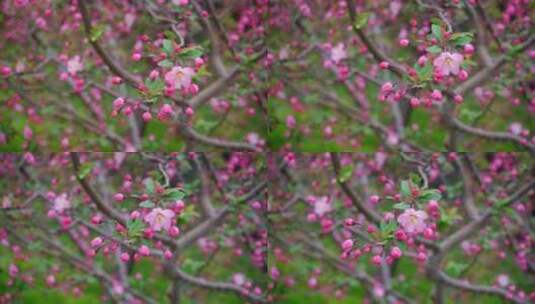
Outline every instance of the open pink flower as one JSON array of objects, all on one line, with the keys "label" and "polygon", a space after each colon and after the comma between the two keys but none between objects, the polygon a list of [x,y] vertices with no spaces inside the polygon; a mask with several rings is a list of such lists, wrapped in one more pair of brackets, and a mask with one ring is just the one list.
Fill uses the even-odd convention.
[{"label": "open pink flower", "polygon": [[460,67],[463,61],[463,57],[460,53],[456,53],[443,52],[433,61],[434,67],[444,76],[448,76],[450,73],[456,75],[460,72]]},{"label": "open pink flower", "polygon": [[77,55],[73,57],[67,62],[67,68],[68,72],[72,75],[74,75],[78,72],[82,70],[83,70],[83,64],[81,61],[80,56]]},{"label": "open pink flower", "polygon": [[345,49],[345,47],[343,43],[338,43],[337,46],[331,49],[330,56],[332,61],[337,64],[340,61],[347,58],[347,53]]},{"label": "open pink flower", "polygon": [[150,213],[146,215],[144,219],[151,227],[155,231],[160,231],[163,227],[163,229],[168,230],[172,224],[172,220],[175,215],[173,211],[168,209],[154,208]]},{"label": "open pink flower", "polygon": [[64,193],[55,198],[54,203],[53,209],[58,212],[61,212],[71,207],[71,202],[67,199],[67,195],[68,194]]},{"label": "open pink flower", "polygon": [[406,232],[411,233],[420,233],[424,231],[426,227],[425,221],[428,217],[427,212],[420,210],[416,210],[411,208],[406,210],[398,217],[397,221],[403,228]]},{"label": "open pink flower", "polygon": [[192,77],[195,73],[193,69],[186,67],[175,66],[168,72],[164,76],[166,83],[170,86],[175,89],[179,89],[186,88],[190,86]]},{"label": "open pink flower", "polygon": [[328,197],[324,196],[317,199],[314,204],[314,213],[315,213],[320,217],[329,212],[332,210],[332,206],[329,201]]}]

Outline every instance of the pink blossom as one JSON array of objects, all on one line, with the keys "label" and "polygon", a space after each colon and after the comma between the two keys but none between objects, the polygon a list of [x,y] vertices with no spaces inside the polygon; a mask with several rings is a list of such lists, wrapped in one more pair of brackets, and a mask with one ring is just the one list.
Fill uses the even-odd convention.
[{"label": "pink blossom", "polygon": [[510,282],[509,277],[505,274],[501,274],[497,276],[496,281],[500,287],[504,288],[508,286]]},{"label": "pink blossom", "polygon": [[91,246],[94,247],[98,247],[103,244],[103,239],[101,237],[98,237],[94,238],[91,242]]},{"label": "pink blossom", "polygon": [[374,195],[370,196],[369,200],[370,204],[373,204],[374,205],[378,203],[380,199],[381,198],[377,195]]},{"label": "pink blossom", "polygon": [[71,207],[71,203],[70,202],[67,198],[67,194],[65,193],[63,193],[55,198],[54,203],[54,207],[53,205],[54,210],[58,212],[62,212],[66,209],[70,208]]},{"label": "pink blossom", "polygon": [[234,284],[241,286],[241,285],[245,284],[246,280],[246,278],[244,274],[242,273],[235,273],[232,279]]},{"label": "pink blossom", "polygon": [[9,269],[9,274],[11,277],[15,277],[18,273],[19,272],[19,268],[14,264],[10,264]]},{"label": "pink blossom", "polygon": [[378,266],[380,265],[382,261],[382,257],[379,255],[374,255],[372,258],[372,262],[373,264]]},{"label": "pink blossom", "polygon": [[31,128],[29,126],[25,126],[23,131],[23,135],[26,140],[31,140],[33,136],[33,132]]},{"label": "pink blossom", "polygon": [[52,286],[55,285],[56,281],[55,277],[53,276],[55,275],[49,275],[48,277],[47,275],[46,281],[48,286]]},{"label": "pink blossom", "polygon": [[168,104],[165,104],[161,106],[157,115],[159,120],[163,121],[171,118],[174,112],[172,106]]},{"label": "pink blossom", "polygon": [[518,122],[514,122],[509,125],[509,132],[515,135],[520,135],[523,129],[522,124]]},{"label": "pink blossom", "polygon": [[168,72],[164,76],[166,83],[174,89],[180,89],[185,88],[190,86],[192,77],[196,73],[192,68],[186,67],[175,66]]},{"label": "pink blossom", "polygon": [[81,61],[80,56],[77,55],[73,57],[67,62],[67,72],[68,70],[69,74],[74,75],[78,72],[82,70],[83,70],[83,64]]},{"label": "pink blossom", "polygon": [[330,54],[331,60],[336,64],[342,60],[347,58],[347,53],[345,47],[343,43],[339,43],[336,47],[332,48]]},{"label": "pink blossom", "polygon": [[391,251],[390,252],[390,256],[395,259],[397,259],[401,257],[402,256],[402,252],[400,248],[398,247],[392,247]]},{"label": "pink blossom", "polygon": [[439,71],[442,76],[447,76],[450,74],[456,75],[460,72],[460,67],[463,61],[463,55],[458,53],[442,52],[433,62],[435,69]]},{"label": "pink blossom", "polygon": [[114,200],[118,202],[122,202],[123,201],[125,197],[124,194],[120,193],[116,193],[114,196]]},{"label": "pink blossom", "polygon": [[130,259],[130,255],[128,253],[124,252],[120,255],[120,257],[121,261],[125,262],[125,263],[129,261]]},{"label": "pink blossom", "polygon": [[171,227],[173,216],[174,218],[175,214],[172,210],[168,209],[154,208],[150,213],[146,215],[144,219],[151,227],[155,231],[159,231],[163,229],[167,230]]},{"label": "pink blossom", "polygon": [[345,240],[342,244],[342,247],[344,251],[346,251],[352,248],[354,244],[353,240],[349,239]]},{"label": "pink blossom", "polygon": [[406,232],[411,233],[420,233],[424,231],[426,227],[425,221],[428,217],[427,212],[420,210],[416,210],[411,208],[406,210],[400,215],[398,217],[397,221],[403,228]]},{"label": "pink blossom", "polygon": [[331,211],[332,207],[327,197],[324,196],[317,199],[314,204],[314,213],[315,213],[320,217],[321,217],[325,214]]},{"label": "pink blossom", "polygon": [[143,256],[149,256],[150,254],[150,249],[145,245],[141,245],[138,250],[139,254]]},{"label": "pink blossom", "polygon": [[152,115],[151,113],[147,111],[148,112],[144,112],[142,115],[143,120],[146,122],[150,121],[152,119]]},{"label": "pink blossom", "polygon": [[404,47],[408,46],[410,42],[409,41],[408,39],[400,39],[399,41],[399,45]]}]

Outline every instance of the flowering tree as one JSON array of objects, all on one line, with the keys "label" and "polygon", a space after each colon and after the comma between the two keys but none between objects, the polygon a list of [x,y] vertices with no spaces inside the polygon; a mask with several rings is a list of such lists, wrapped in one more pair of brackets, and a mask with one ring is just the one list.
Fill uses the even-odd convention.
[{"label": "flowering tree", "polygon": [[442,149],[479,151],[486,150],[534,150],[533,125],[534,100],[533,71],[535,55],[533,29],[533,1],[441,1],[427,0],[405,1],[314,1],[278,1],[272,8],[277,19],[271,21],[267,39],[273,66],[270,80],[270,129],[268,142],[272,148],[282,149],[289,146],[294,150],[321,151],[348,150],[367,151],[387,146],[408,150]]},{"label": "flowering tree", "polygon": [[67,295],[81,301],[104,301],[124,303],[188,303],[194,301],[209,303],[224,299],[224,303],[341,303],[359,301],[401,303],[471,301],[528,303],[535,300],[532,214],[535,209],[535,179],[533,175],[533,161],[528,153],[433,153],[306,154],[208,153],[169,154],[141,153],[70,153],[49,155],[1,155],[2,190],[2,204],[0,210],[0,287],[2,302],[33,302],[44,293],[64,299]]},{"label": "flowering tree", "polygon": [[[96,289],[101,300],[123,303],[182,303],[181,298],[192,298],[208,303],[218,298],[233,302],[241,298],[249,302],[266,302],[267,233],[265,220],[267,184],[263,172],[264,161],[255,154],[172,154],[168,155],[115,153],[91,154],[66,153],[53,155],[42,155],[22,159],[18,154],[5,154],[1,156],[2,188],[12,190],[3,193],[0,221],[0,233],[2,244],[0,263],[1,267],[0,302],[38,302],[47,288],[58,290],[52,296],[63,293],[89,302],[98,300],[94,294]],[[36,289],[33,294],[27,288]]]},{"label": "flowering tree", "polygon": [[257,6],[253,7],[254,1],[105,1],[10,1],[2,1],[1,11],[2,33],[0,63],[1,73],[1,99],[8,111],[2,111],[0,143],[3,150],[16,151],[41,148],[52,150],[95,150],[136,151],[148,149],[176,150],[185,147],[201,149],[206,146],[256,151],[263,145],[266,131],[264,104],[266,100],[261,81],[266,77],[266,70],[262,68],[266,50],[263,44],[263,16],[267,9],[267,1],[259,1]]},{"label": "flowering tree", "polygon": [[269,265],[271,278],[280,283],[273,293],[284,299],[318,299],[305,294],[314,290],[328,298],[333,297],[338,299],[332,303],[354,303],[355,299],[366,299],[371,302],[404,303],[453,303],[456,299],[465,302],[497,303],[504,302],[526,303],[535,300],[532,275],[534,267],[532,223],[535,183],[532,170],[533,162],[527,153],[449,154],[391,154],[380,152],[373,154],[329,154],[311,155],[290,153],[283,156],[286,166],[274,172],[270,194],[269,217],[273,226],[270,235]]},{"label": "flowering tree", "polygon": [[41,302],[46,297],[58,302],[181,303],[372,303],[535,302],[533,241],[535,126],[535,63],[534,0],[6,0],[0,3],[0,283],[0,303]]},{"label": "flowering tree", "polygon": [[285,149],[316,151],[350,150],[367,151],[387,146],[408,151],[447,148],[451,150],[535,150],[532,117],[535,110],[533,78],[534,42],[532,17],[534,12],[532,1],[420,0],[411,1],[303,0],[279,1],[257,0],[232,0],[54,1],[4,0],[1,9],[2,34],[0,59],[2,112],[0,143],[3,150],[24,150],[42,148],[57,150],[117,150],[124,151],[222,148],[246,150]]}]

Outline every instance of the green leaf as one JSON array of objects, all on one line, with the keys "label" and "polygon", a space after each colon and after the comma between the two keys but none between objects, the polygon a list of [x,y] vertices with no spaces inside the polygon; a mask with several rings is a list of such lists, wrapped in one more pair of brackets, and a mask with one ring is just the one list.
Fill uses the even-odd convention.
[{"label": "green leaf", "polygon": [[453,42],[454,44],[458,46],[462,46],[471,42],[473,38],[473,34],[469,32],[464,32],[460,33],[455,33],[451,36],[449,40]]},{"label": "green leaf", "polygon": [[143,182],[143,183],[145,187],[145,191],[149,194],[153,194],[155,189],[155,184],[153,179],[151,178],[146,178]]},{"label": "green leaf", "polygon": [[363,13],[359,13],[356,17],[355,23],[354,25],[356,29],[361,29],[365,27],[367,25],[370,14],[371,13],[365,12]]},{"label": "green leaf", "polygon": [[415,185],[420,185],[422,181],[422,179],[420,175],[414,173],[410,173],[409,176],[410,182]]},{"label": "green leaf", "polygon": [[442,197],[442,195],[440,191],[435,189],[429,189],[431,190],[426,190],[422,191],[418,197],[419,200],[422,201],[426,202],[432,200],[439,201]]},{"label": "green leaf", "polygon": [[431,46],[427,48],[426,47],[426,51],[432,54],[437,54],[442,52],[442,48],[440,48],[440,47],[436,45],[433,45]]},{"label": "green leaf", "polygon": [[179,188],[172,188],[174,189],[170,189],[166,190],[165,194],[165,198],[170,200],[175,201],[183,199],[186,195],[185,191],[183,189]]},{"label": "green leaf", "polygon": [[389,221],[387,222],[381,222],[379,227],[381,234],[381,238],[383,239],[387,239],[391,238],[393,233],[396,231],[397,227],[397,225],[395,221]]},{"label": "green leaf", "polygon": [[128,232],[127,232],[129,237],[134,238],[139,237],[142,235],[144,228],[145,230],[145,225],[142,221],[138,220],[129,220],[127,223],[127,227],[126,227]]},{"label": "green leaf", "polygon": [[78,176],[79,179],[83,179],[92,171],[94,164],[92,163],[85,163],[83,164],[82,164],[79,171]]},{"label": "green leaf", "polygon": [[185,209],[178,217],[179,221],[183,223],[185,223],[189,222],[193,219],[199,216],[199,215],[195,210],[195,206],[190,204],[188,205],[187,205]]},{"label": "green leaf", "polygon": [[182,264],[181,266],[184,271],[188,273],[195,273],[205,264],[203,261],[195,260],[188,258],[186,258]]},{"label": "green leaf", "polygon": [[197,58],[203,55],[203,50],[199,47],[189,47],[191,48],[186,48],[181,51],[178,55],[180,58],[185,59],[192,59]]},{"label": "green leaf", "polygon": [[416,68],[417,75],[419,80],[422,81],[427,81],[431,80],[433,69],[431,65],[432,64],[426,64],[426,65],[422,67],[418,66]]},{"label": "green leaf", "polygon": [[163,60],[158,63],[158,66],[165,68],[169,68],[173,66],[174,65],[172,61],[167,59]]},{"label": "green leaf", "polygon": [[173,42],[172,41],[168,39],[164,39],[162,43],[162,48],[165,53],[169,55],[172,54],[174,50],[173,46]]},{"label": "green leaf", "polygon": [[206,133],[207,133],[219,124],[220,123],[216,120],[211,120],[199,119],[196,123],[196,128],[199,132]]},{"label": "green leaf", "polygon": [[147,208],[151,208],[155,207],[155,205],[152,201],[148,200],[144,200],[146,201],[142,201],[139,205],[140,207]]},{"label": "green leaf", "polygon": [[457,277],[462,274],[462,272],[470,265],[468,264],[455,262],[453,261],[449,261],[446,266],[445,269],[447,273],[454,277]]},{"label": "green leaf", "polygon": [[440,26],[436,24],[432,24],[431,29],[432,32],[436,39],[437,38],[438,40],[442,40],[442,31]]},{"label": "green leaf", "polygon": [[145,82],[145,86],[146,85],[150,96],[152,96],[161,95],[163,91],[165,88],[165,84],[161,79],[157,79],[153,81],[151,81],[147,79]]},{"label": "green leaf", "polygon": [[105,29],[104,25],[97,25],[91,28],[90,37],[90,41],[94,42],[98,40],[102,35],[104,33]]},{"label": "green leaf", "polygon": [[405,210],[411,207],[410,206],[410,205],[404,202],[402,202],[395,204],[393,207],[394,209]]},{"label": "green leaf", "polygon": [[406,197],[412,196],[411,195],[411,191],[409,183],[409,181],[405,180],[403,181],[401,181],[401,194]]},{"label": "green leaf", "polygon": [[341,170],[338,178],[341,183],[346,182],[352,176],[353,172],[353,167],[354,166],[350,165],[342,168]]}]

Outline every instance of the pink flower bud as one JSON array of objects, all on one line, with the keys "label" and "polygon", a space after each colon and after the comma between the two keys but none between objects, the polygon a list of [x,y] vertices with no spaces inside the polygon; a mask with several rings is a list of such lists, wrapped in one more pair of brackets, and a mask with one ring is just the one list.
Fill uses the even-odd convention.
[{"label": "pink flower bud", "polygon": [[441,92],[440,91],[435,89],[436,90],[433,90],[431,94],[431,98],[437,101],[443,100],[442,99],[443,97]]},{"label": "pink flower bud", "polygon": [[125,263],[129,261],[130,259],[130,255],[128,253],[124,252],[120,255],[120,257],[121,261],[125,262]]},{"label": "pink flower bud", "polygon": [[147,111],[148,112],[144,112],[142,115],[143,120],[146,122],[150,121],[152,119],[152,115],[151,113]]},{"label": "pink flower bud", "polygon": [[349,250],[352,248],[354,243],[353,241],[354,240],[349,239],[345,240],[342,244],[342,248],[344,251],[348,251]]},{"label": "pink flower bud", "polygon": [[356,223],[352,218],[348,218],[344,220],[344,226],[349,227],[355,225]]},{"label": "pink flower bud", "polygon": [[413,107],[418,107],[420,104],[420,100],[418,98],[414,97],[410,99],[410,105]]},{"label": "pink flower bud", "polygon": [[136,52],[137,53],[133,53],[131,57],[132,60],[138,62],[136,61],[140,61],[142,57],[142,55],[141,54]]},{"label": "pink flower bud", "polygon": [[122,78],[117,76],[113,76],[111,79],[112,84],[117,85],[122,83]]},{"label": "pink flower bud", "polygon": [[377,266],[381,265],[382,261],[382,257],[379,255],[374,255],[372,258],[372,263]]},{"label": "pink flower bud", "polygon": [[56,280],[54,276],[55,275],[49,275],[48,277],[47,275],[46,282],[49,287],[50,287],[54,286],[56,282]]},{"label": "pink flower bud", "polygon": [[141,245],[138,250],[139,254],[143,256],[149,256],[150,254],[150,249],[145,245]]},{"label": "pink flower bud", "polygon": [[404,47],[405,47],[409,45],[409,40],[407,39],[400,39],[399,41],[399,45],[400,45]]},{"label": "pink flower bud", "polygon": [[393,84],[391,82],[388,82],[384,83],[381,87],[381,92],[383,93],[387,93],[391,92],[393,88]]},{"label": "pink flower bud", "polygon": [[116,193],[114,196],[114,200],[118,202],[122,202],[125,198],[124,194],[120,193]]},{"label": "pink flower bud", "polygon": [[123,97],[119,97],[113,101],[113,106],[114,110],[119,110],[125,103],[125,101]]},{"label": "pink flower bud", "polygon": [[97,237],[93,239],[90,244],[91,244],[92,247],[98,247],[103,244],[103,239],[101,237]]},{"label": "pink flower bud", "polygon": [[169,235],[169,236],[173,237],[177,237],[180,233],[180,231],[178,227],[174,226],[173,226],[171,227],[170,227],[168,231]]},{"label": "pink flower bud", "polygon": [[192,117],[193,116],[195,112],[194,112],[193,108],[189,107],[187,107],[185,111],[185,113],[188,117]]},{"label": "pink flower bud", "polygon": [[402,256],[402,252],[400,248],[398,247],[392,247],[391,251],[390,252],[390,256],[394,259],[398,259]]},{"label": "pink flower bud", "polygon": [[417,261],[421,262],[425,262],[427,259],[427,255],[423,252],[419,252],[416,259],[417,259]]},{"label": "pink flower bud", "polygon": [[460,70],[459,74],[458,75],[459,80],[464,81],[467,79],[468,79],[468,72],[465,70]]},{"label": "pink flower bud", "polygon": [[469,43],[465,45],[464,46],[464,50],[465,54],[469,55],[473,54],[475,49],[473,45]]},{"label": "pink flower bud", "polygon": [[399,229],[394,233],[395,238],[400,241],[402,241],[406,240],[407,237],[405,232],[403,230]]},{"label": "pink flower bud", "polygon": [[9,272],[9,276],[14,277],[19,273],[19,268],[14,264],[10,264],[8,272]]},{"label": "pink flower bud", "polygon": [[381,198],[377,195],[372,195],[369,199],[369,203],[373,204],[374,205],[378,203],[380,199]]},{"label": "pink flower bud", "polygon": [[10,67],[6,66],[3,66],[0,71],[1,73],[4,77],[8,77],[11,73],[12,72]]},{"label": "pink flower bud", "polygon": [[389,63],[386,61],[382,61],[381,63],[380,61],[379,67],[384,70],[389,68]]},{"label": "pink flower bud", "polygon": [[95,225],[97,225],[101,223],[102,223],[102,217],[99,215],[95,215],[91,217],[91,223]]},{"label": "pink flower bud", "polygon": [[154,69],[156,70],[152,70],[149,75],[149,79],[154,80],[159,77],[159,73],[158,70]]},{"label": "pink flower bud", "polygon": [[424,66],[426,63],[428,59],[425,55],[421,55],[423,56],[420,56],[417,62],[419,66]]},{"label": "pink flower bud", "polygon": [[33,132],[31,128],[29,126],[25,126],[23,130],[23,135],[26,140],[31,140],[33,136]]}]

